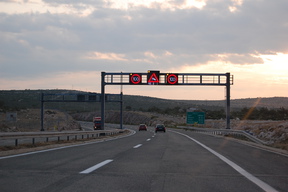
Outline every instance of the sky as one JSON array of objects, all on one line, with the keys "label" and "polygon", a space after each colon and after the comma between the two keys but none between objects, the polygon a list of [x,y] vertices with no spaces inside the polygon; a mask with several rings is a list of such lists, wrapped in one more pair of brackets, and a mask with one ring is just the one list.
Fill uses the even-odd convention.
[{"label": "sky", "polygon": [[[231,99],[263,97],[288,97],[288,0],[131,0],[0,0],[0,90],[47,89],[66,89],[96,92],[101,92],[101,72],[112,72],[145,73],[149,70],[157,70],[163,73],[225,73],[230,72],[234,80],[231,90]],[[210,100],[218,100],[225,99],[225,87],[212,86],[188,86],[126,85],[122,87],[124,94],[133,95],[141,95],[169,99]],[[105,86],[107,93],[120,93],[121,87],[113,85]]]}]

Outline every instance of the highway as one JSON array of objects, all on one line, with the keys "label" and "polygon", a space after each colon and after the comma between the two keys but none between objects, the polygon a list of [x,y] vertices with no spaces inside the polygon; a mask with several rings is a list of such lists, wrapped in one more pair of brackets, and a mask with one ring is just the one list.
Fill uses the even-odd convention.
[{"label": "highway", "polygon": [[166,133],[160,132],[155,134],[152,128],[147,131],[139,132],[136,126],[131,128],[135,130],[135,134],[122,138],[86,144],[72,146],[9,157],[0,157],[0,192],[8,191],[51,192],[87,192],[91,191],[112,192],[193,192],[199,191],[208,192],[236,192],[279,191],[283,192],[288,191],[288,156],[260,149],[229,139],[176,129],[168,129]]}]

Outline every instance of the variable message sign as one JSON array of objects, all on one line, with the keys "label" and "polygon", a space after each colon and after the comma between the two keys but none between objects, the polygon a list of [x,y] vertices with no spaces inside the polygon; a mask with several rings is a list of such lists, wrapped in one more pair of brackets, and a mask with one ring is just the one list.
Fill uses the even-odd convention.
[{"label": "variable message sign", "polygon": [[131,73],[129,76],[129,83],[132,84],[141,84],[142,81],[141,74],[135,73]]}]

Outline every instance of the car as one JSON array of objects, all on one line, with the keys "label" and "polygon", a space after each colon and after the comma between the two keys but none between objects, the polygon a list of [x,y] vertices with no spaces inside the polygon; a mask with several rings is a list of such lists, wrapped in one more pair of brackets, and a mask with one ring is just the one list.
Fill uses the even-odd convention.
[{"label": "car", "polygon": [[144,124],[140,124],[139,127],[139,131],[143,130],[147,131],[147,126]]},{"label": "car", "polygon": [[160,131],[166,132],[166,129],[164,125],[162,124],[157,124],[155,130],[156,134],[159,130]]}]

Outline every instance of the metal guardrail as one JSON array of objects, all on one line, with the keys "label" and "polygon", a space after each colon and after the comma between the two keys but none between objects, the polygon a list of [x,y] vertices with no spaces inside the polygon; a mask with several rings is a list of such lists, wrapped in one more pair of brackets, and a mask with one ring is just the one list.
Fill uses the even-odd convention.
[{"label": "metal guardrail", "polygon": [[187,129],[188,130],[195,131],[208,134],[217,135],[223,135],[227,136],[228,135],[237,136],[241,136],[245,137],[250,140],[256,143],[264,145],[267,145],[268,143],[259,139],[248,133],[244,131],[239,130],[221,129],[202,128],[193,127],[181,126],[177,126],[177,128]]},{"label": "metal guardrail", "polygon": [[[22,143],[20,144],[25,144],[30,143],[34,145],[38,142],[49,142],[50,138],[54,138],[54,141],[64,141],[75,140],[88,139],[95,138],[95,139],[101,136],[111,136],[116,134],[123,133],[123,130],[118,129],[114,129],[112,130],[107,130],[87,131],[80,131],[74,132],[76,131],[58,132],[28,132],[0,133],[0,140],[5,141],[10,140],[14,141],[15,146],[19,145],[21,140],[26,140],[26,141]],[[1,145],[4,146],[10,146],[12,145],[8,143],[10,142],[3,142],[5,143]],[[27,142],[27,140],[30,140],[30,142]]]}]

